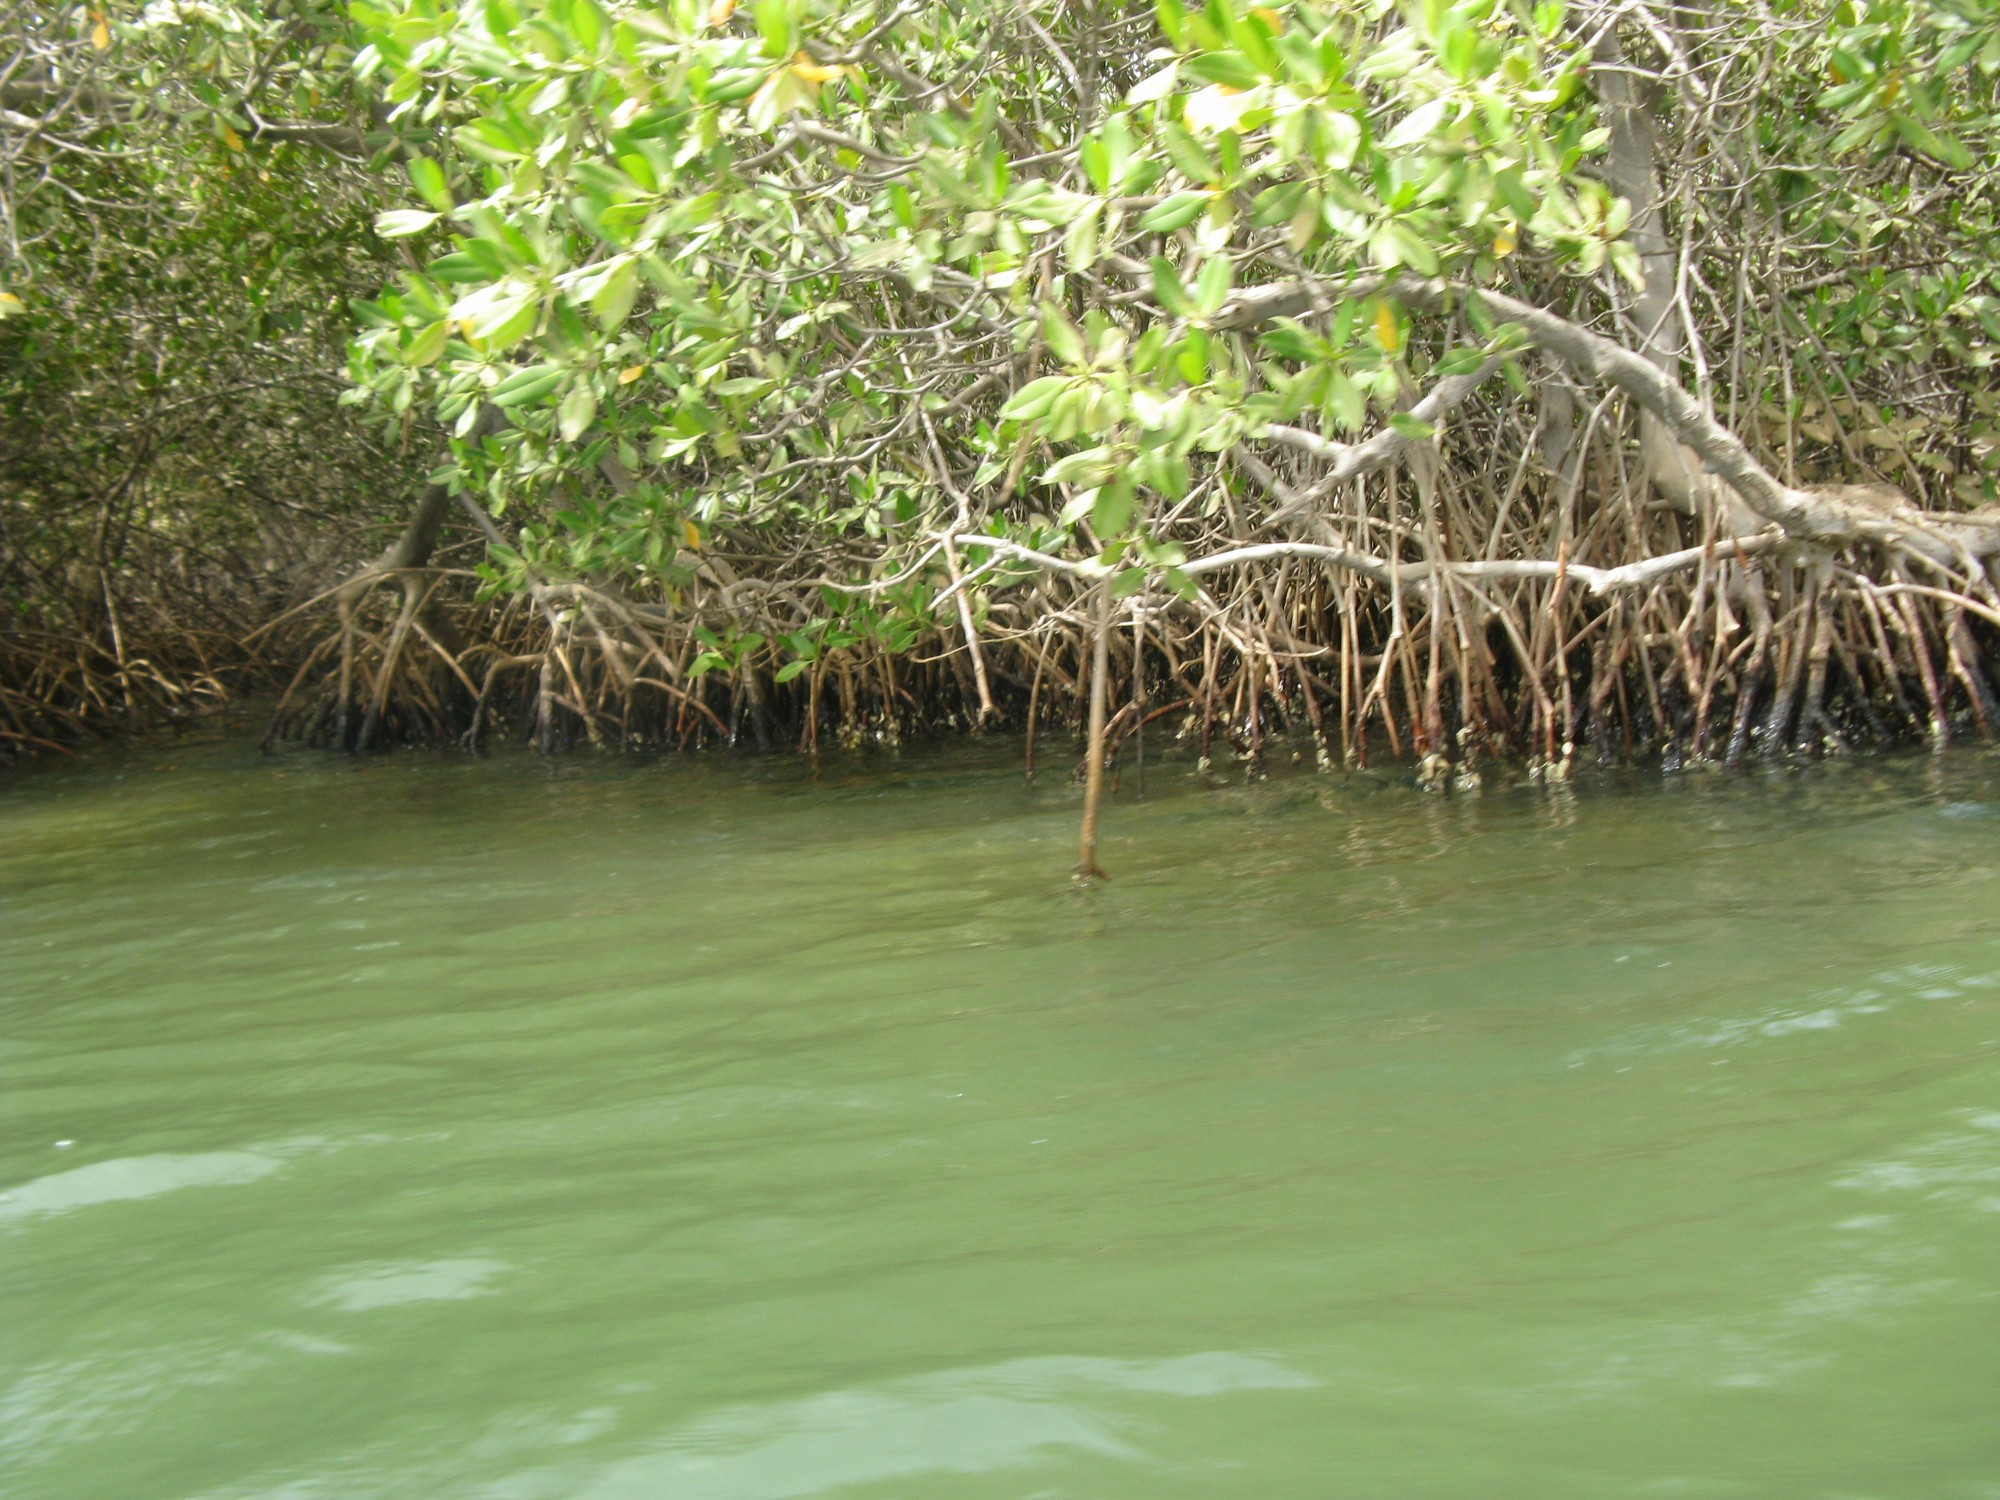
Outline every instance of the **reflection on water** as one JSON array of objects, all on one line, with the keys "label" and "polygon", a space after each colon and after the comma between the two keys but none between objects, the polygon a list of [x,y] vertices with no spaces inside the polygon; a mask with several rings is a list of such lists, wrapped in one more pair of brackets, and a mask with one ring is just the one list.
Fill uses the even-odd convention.
[{"label": "reflection on water", "polygon": [[308,1296],[308,1301],[350,1312],[362,1312],[417,1302],[465,1299],[489,1294],[494,1279],[511,1268],[504,1262],[474,1257],[417,1262],[394,1262],[366,1267],[329,1277]]},{"label": "reflection on water", "polygon": [[1958,1122],[1969,1128],[1944,1132],[1916,1141],[1894,1159],[1867,1162],[1837,1180],[1837,1186],[1876,1193],[1914,1193],[1933,1203],[1946,1203],[1982,1212],[2000,1213],[2000,1111],[1968,1110],[1960,1112]]},{"label": "reflection on water", "polygon": [[668,1495],[696,1500],[781,1500],[891,1481],[1004,1472],[1060,1458],[1063,1452],[1142,1462],[1146,1451],[1092,1409],[1091,1394],[1099,1389],[1185,1397],[1312,1388],[1317,1382],[1274,1361],[1218,1352],[1148,1362],[1076,1357],[1033,1358],[718,1413],[671,1434],[656,1448],[598,1468],[520,1476],[490,1493],[510,1500],[559,1496],[609,1500]]},{"label": "reflection on water", "polygon": [[1863,986],[1814,992],[1800,1004],[1776,1007],[1761,1013],[1689,1023],[1637,1026],[1629,1034],[1573,1055],[1572,1066],[1613,1056],[1680,1047],[1727,1047],[1786,1037],[1790,1033],[1831,1030],[1857,1018],[1880,1014],[1898,1004],[1961,1000],[1970,992],[2000,990],[2000,971],[1971,972],[1961,965],[1916,963],[1874,975]]},{"label": "reflection on water", "polygon": [[2000,761],[1972,752],[1745,778],[1631,776],[1433,799],[1387,775],[1232,782],[1154,760],[1146,800],[1113,807],[1107,889],[1070,892],[1075,788],[1023,784],[1004,748],[803,763],[261,758],[226,740],[30,772],[0,790],[0,1496],[283,1500],[999,1497],[1625,1495],[1968,1497],[1999,1494],[2000,1204]]},{"label": "reflection on water", "polygon": [[254,1182],[279,1169],[280,1163],[271,1157],[244,1151],[222,1151],[182,1155],[164,1154],[104,1161],[28,1181],[0,1194],[0,1222],[68,1211],[93,1205],[148,1198],[188,1187],[239,1185]]}]

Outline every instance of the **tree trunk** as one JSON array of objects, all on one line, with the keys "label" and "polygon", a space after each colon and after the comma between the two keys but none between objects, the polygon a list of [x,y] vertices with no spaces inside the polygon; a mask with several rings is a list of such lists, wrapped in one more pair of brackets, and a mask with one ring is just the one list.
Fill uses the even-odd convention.
[{"label": "tree trunk", "polygon": [[1108,578],[1099,585],[1095,618],[1088,723],[1085,800],[1080,835],[1080,856],[1075,873],[1081,882],[1108,878],[1096,859],[1098,822],[1105,773],[1106,725],[1109,668],[1108,658],[1111,606],[1110,583]]},{"label": "tree trunk", "polygon": [[[1646,81],[1634,75],[1613,28],[1605,32],[1597,47],[1595,85],[1610,134],[1605,160],[1607,187],[1630,203],[1632,215],[1627,238],[1639,255],[1643,282],[1632,299],[1641,355],[1677,385],[1682,382],[1681,365],[1687,346],[1686,328],[1679,302],[1680,256],[1669,235],[1662,210],[1657,142]],[[1699,514],[1718,494],[1698,455],[1679,441],[1669,426],[1651,411],[1640,410],[1642,467],[1649,485],[1665,504],[1683,514]]]}]

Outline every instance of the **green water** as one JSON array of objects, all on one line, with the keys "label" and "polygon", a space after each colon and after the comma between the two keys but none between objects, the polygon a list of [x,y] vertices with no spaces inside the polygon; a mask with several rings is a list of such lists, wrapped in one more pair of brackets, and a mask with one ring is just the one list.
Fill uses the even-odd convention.
[{"label": "green water", "polygon": [[229,739],[16,773],[0,798],[0,1494],[25,1500],[755,1500],[914,1497],[1885,1497],[2000,1497],[2000,757],[1855,762],[1782,777],[1633,777],[1441,800],[1385,779],[1286,776],[1246,788],[1161,769],[1108,813],[1109,889],[1072,894],[1074,791],[1024,787],[1004,749],[800,763],[264,759]]}]

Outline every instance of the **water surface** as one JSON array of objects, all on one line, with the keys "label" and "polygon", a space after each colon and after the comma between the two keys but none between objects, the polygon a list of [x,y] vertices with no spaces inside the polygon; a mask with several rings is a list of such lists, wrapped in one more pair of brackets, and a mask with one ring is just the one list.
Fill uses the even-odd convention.
[{"label": "water surface", "polygon": [[1385,778],[1290,775],[1245,787],[1168,766],[1108,811],[1105,890],[1072,893],[1074,789],[1024,786],[1004,746],[825,762],[264,758],[232,737],[34,769],[0,784],[0,1494],[25,1500],[734,1500],[1051,1497],[1795,1497],[1993,1500],[2000,1483],[2000,759],[1975,751],[1747,777],[1632,775],[1439,799]]}]

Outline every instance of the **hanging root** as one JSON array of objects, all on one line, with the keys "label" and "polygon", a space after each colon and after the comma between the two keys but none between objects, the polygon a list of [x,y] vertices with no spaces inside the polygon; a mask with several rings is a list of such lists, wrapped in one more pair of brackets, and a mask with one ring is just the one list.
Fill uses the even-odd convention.
[{"label": "hanging root", "polygon": [[[783,640],[806,624],[805,612],[744,616],[740,590],[726,602],[692,589],[676,606],[645,604],[582,585],[552,585],[497,605],[470,603],[456,577],[431,572],[374,579],[339,603],[335,629],[305,650],[276,713],[271,734],[360,751],[413,740],[478,746],[509,731],[550,752],[568,746],[896,747],[911,738],[1008,723],[1025,730],[1028,771],[1056,725],[1084,735],[1081,769],[1091,816],[1079,854],[1079,875],[1096,877],[1095,815],[1107,793],[1142,774],[1147,729],[1165,720],[1207,763],[1226,750],[1255,773],[1278,754],[1319,767],[1365,764],[1370,754],[1419,760],[1426,785],[1469,780],[1495,754],[1561,773],[1582,742],[1609,758],[1723,763],[1836,750],[1854,741],[1996,733],[2000,718],[1989,665],[2000,613],[1975,592],[1874,576],[1774,547],[1757,559],[1714,559],[1610,592],[1578,586],[1577,570],[1489,578],[1476,569],[1377,582],[1285,558],[1208,572],[1191,598],[1154,586],[1113,602],[1095,576],[1060,574],[994,606],[977,638],[985,670],[972,672],[964,618],[948,605],[913,642],[847,639],[790,671]],[[729,660],[730,636],[752,642]],[[15,735],[39,732],[0,718]]]},{"label": "hanging root", "polygon": [[[1664,575],[1640,589],[1597,594],[1566,575],[1378,580],[1292,557],[1209,571],[1191,598],[1154,586],[1110,605],[1109,630],[1098,630],[1098,584],[1063,574],[994,600],[976,635],[984,670],[973,672],[964,617],[947,604],[930,630],[903,644],[861,638],[829,647],[798,671],[781,643],[811,617],[773,587],[765,615],[731,614],[711,591],[691,590],[672,608],[571,584],[484,605],[469,598],[462,575],[426,569],[375,577],[331,603],[333,630],[267,643],[293,658],[268,735],[359,752],[412,741],[478,746],[511,733],[551,752],[571,745],[894,747],[914,737],[1009,723],[1026,732],[1027,767],[1057,729],[1089,734],[1100,684],[1104,718],[1082,767],[1102,767],[1093,807],[1116,785],[1135,786],[1157,725],[1166,724],[1206,763],[1233,754],[1254,770],[1283,754],[1324,768],[1413,755],[1463,780],[1496,753],[1555,768],[1582,742],[1613,758],[1713,756],[1726,765],[1847,745],[2000,733],[1992,660],[2000,614],[1980,587],[1778,551]],[[221,679],[156,666],[165,651],[127,626],[122,646],[79,651],[73,642],[0,641],[0,755],[58,746],[224,701]],[[720,667],[705,643],[763,637]],[[1080,873],[1100,874],[1092,841],[1078,852]]]},{"label": "hanging root", "polygon": [[162,726],[181,726],[222,705],[230,698],[229,678],[246,685],[262,680],[266,664],[232,649],[226,637],[180,625],[167,611],[122,610],[107,585],[95,609],[85,609],[60,628],[0,628],[0,762],[35,751],[69,752],[69,747],[92,740]]}]

